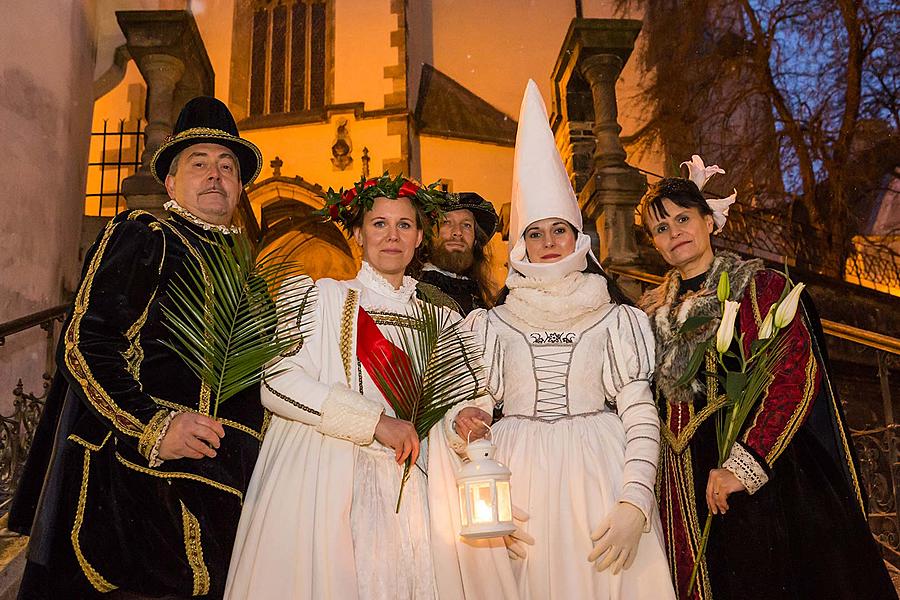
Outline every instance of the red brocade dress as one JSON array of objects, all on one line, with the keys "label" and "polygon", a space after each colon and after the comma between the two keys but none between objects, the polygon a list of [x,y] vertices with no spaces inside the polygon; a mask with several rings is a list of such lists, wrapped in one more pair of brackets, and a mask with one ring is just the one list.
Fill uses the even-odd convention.
[{"label": "red brocade dress", "polygon": [[[831,387],[820,324],[809,299],[803,298],[795,320],[781,335],[786,336],[787,355],[723,467],[732,471],[748,490],[730,495],[727,514],[714,517],[709,541],[692,594],[687,591],[708,509],[704,495],[710,470],[717,467],[718,455],[714,415],[725,397],[715,377],[700,373],[691,386],[674,386],[697,344],[715,334],[718,319],[691,333],[679,336],[678,329],[691,316],[720,314],[715,288],[723,269],[729,272],[733,297],[742,299],[737,324],[748,350],[769,307],[780,298],[785,282],[783,275],[763,268],[760,261],[741,261],[736,255],[718,254],[708,273],[683,283],[675,270],[669,273],[662,285],[641,299],[656,334],[657,353],[656,390],[662,421],[663,444],[657,484],[661,519],[676,591],[680,600],[778,599],[879,599],[898,598],[865,521],[865,497],[841,407]],[[707,371],[716,369],[713,356],[707,356]]]}]

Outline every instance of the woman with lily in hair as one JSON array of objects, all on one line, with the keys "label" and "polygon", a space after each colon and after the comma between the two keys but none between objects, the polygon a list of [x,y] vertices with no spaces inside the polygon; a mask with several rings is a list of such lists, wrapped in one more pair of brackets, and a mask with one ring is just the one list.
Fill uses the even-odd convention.
[{"label": "woman with lily in hair", "polygon": [[[329,190],[323,214],[340,225],[362,248],[363,262],[357,277],[351,281],[318,280],[309,333],[263,381],[262,404],[273,413],[244,503],[225,596],[232,599],[425,599],[437,597],[425,472],[430,465],[415,423],[399,418],[400,408],[392,403],[399,384],[389,373],[421,358],[401,342],[416,335],[417,328],[436,327],[445,330],[459,320],[437,288],[419,285],[405,273],[445,196],[431,187],[426,188],[400,176],[384,176],[358,182],[353,188],[337,193]],[[451,383],[469,400],[451,408],[448,420],[475,403],[478,373],[466,369],[466,356],[449,354],[442,360],[459,362]],[[448,450],[443,426],[437,425],[432,455]],[[454,477],[438,467],[432,476],[438,480]],[[307,282],[289,282],[284,285],[311,285]],[[446,502],[457,502],[455,494]]]},{"label": "woman with lily in hair", "polygon": [[[840,403],[831,384],[820,322],[802,286],[785,295],[788,282],[784,274],[764,268],[762,261],[712,251],[710,236],[722,229],[735,194],[723,200],[706,199],[700,191],[712,174],[725,172],[715,166],[706,167],[696,154],[688,164],[690,179],[664,178],[651,187],[639,204],[643,224],[664,260],[673,267],[659,287],[647,293],[640,303],[649,316],[656,340],[655,382],[658,406],[662,417],[663,446],[657,490],[668,556],[680,600],[779,599],[884,599],[897,597],[867,525],[864,494]],[[717,414],[734,393],[723,388],[717,352],[750,357],[761,345],[754,342],[772,336],[773,322],[781,346],[767,382],[724,459],[720,460]],[[689,378],[696,349],[706,343],[708,350],[694,378]],[[705,552],[702,546],[704,523],[712,515]]]}]

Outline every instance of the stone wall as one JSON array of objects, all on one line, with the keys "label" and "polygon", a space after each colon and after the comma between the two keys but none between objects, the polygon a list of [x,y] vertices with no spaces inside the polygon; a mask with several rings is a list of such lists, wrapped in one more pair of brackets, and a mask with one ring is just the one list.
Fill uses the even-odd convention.
[{"label": "stone wall", "polygon": [[[80,273],[78,252],[93,101],[92,88],[95,54],[94,20],[96,4],[94,0],[60,0],[56,2],[17,2],[14,18],[6,18],[0,25],[0,157],[0,180],[4,181],[0,224],[0,323],[60,304],[72,295]],[[9,337],[0,352],[0,411],[8,413],[14,385],[20,377],[27,391],[40,391],[45,363],[44,331],[37,329]]]}]

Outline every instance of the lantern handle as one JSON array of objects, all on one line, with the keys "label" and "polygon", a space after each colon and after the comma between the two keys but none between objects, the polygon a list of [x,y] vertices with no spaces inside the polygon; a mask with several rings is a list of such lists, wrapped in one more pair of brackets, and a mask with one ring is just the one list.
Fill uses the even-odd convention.
[{"label": "lantern handle", "polygon": [[[489,436],[492,441],[492,430],[491,425],[485,422],[482,422],[487,429],[488,429],[488,433],[483,438],[488,440]],[[471,443],[470,437],[472,432],[473,431],[469,430],[466,441],[467,445]]]}]

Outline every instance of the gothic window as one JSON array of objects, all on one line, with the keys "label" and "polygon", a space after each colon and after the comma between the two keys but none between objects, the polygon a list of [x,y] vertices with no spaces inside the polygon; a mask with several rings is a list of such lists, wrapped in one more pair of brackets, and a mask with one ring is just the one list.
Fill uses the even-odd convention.
[{"label": "gothic window", "polygon": [[326,67],[326,16],[327,0],[271,0],[256,2],[252,18],[249,105],[249,115],[261,115],[319,109],[325,105]]}]

